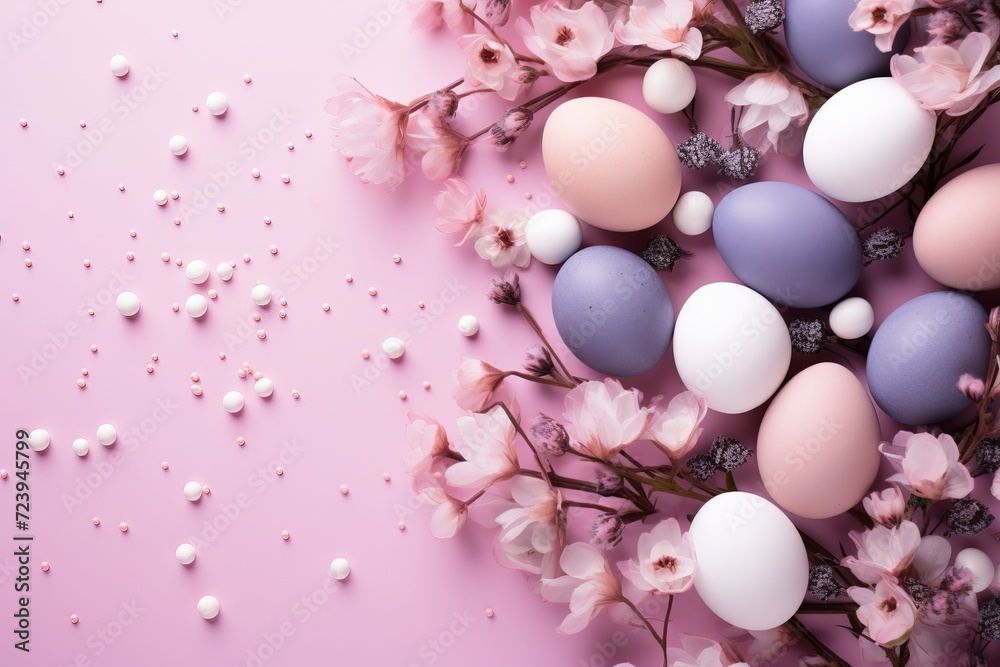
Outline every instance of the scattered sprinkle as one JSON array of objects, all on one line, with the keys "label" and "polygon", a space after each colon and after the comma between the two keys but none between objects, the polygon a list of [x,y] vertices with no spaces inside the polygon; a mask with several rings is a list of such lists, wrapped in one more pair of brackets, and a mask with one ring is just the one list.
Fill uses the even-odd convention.
[{"label": "scattered sprinkle", "polygon": [[329,303],[324,302],[322,305],[322,309],[326,312],[328,312],[332,309]]},{"label": "scattered sprinkle", "polygon": [[347,283],[351,283],[353,282],[353,278],[351,274],[347,274],[345,277],[345,279]]},{"label": "scattered sprinkle", "polygon": [[279,466],[278,465],[275,469],[275,474],[278,476],[283,476],[284,472],[283,467]]},{"label": "scattered sprinkle", "polygon": [[431,387],[431,386],[430,382],[425,380],[422,384],[422,385],[425,390],[429,390]]},{"label": "scattered sprinkle", "polygon": [[164,461],[160,463],[162,470],[164,470],[165,471],[169,469],[169,465],[168,462]]},{"label": "scattered sprinkle", "polygon": [[382,477],[385,482],[387,482],[391,481],[391,477],[389,473],[385,472]]},{"label": "scattered sprinkle", "polygon": [[288,541],[290,538],[290,534],[288,530],[282,530],[281,532],[281,536],[282,540]]},{"label": "scattered sprinkle", "polygon": [[242,447],[246,444],[246,440],[241,436],[238,436],[236,440],[237,445]]},{"label": "scattered sprinkle", "polygon": [[376,288],[374,287],[370,287],[368,291],[369,295],[375,297],[373,296],[377,296],[378,292]]},{"label": "scattered sprinkle", "polygon": [[300,394],[297,390],[293,389],[291,392],[292,397],[297,400],[300,398]]},{"label": "scattered sprinkle", "polygon": [[405,391],[401,390],[402,391],[399,391],[398,395],[401,400],[406,400],[407,398],[407,394]]},{"label": "scattered sprinkle", "polygon": [[70,622],[75,625],[79,623],[79,616],[75,613],[70,615]]},{"label": "scattered sprinkle", "polygon": [[49,572],[50,570],[50,564],[46,561],[42,561],[40,568],[43,572]]},{"label": "scattered sprinkle", "polygon": [[[19,119],[19,123],[22,128],[27,127],[28,123],[27,119],[23,117]],[[311,134],[307,134],[308,137]]]},{"label": "scattered sprinkle", "polygon": [[507,174],[506,179],[508,183],[514,183],[515,179],[513,175],[514,174]]},{"label": "scattered sprinkle", "polygon": [[124,533],[128,532],[129,528],[128,524],[125,522],[121,522],[118,527],[121,532]]},{"label": "scattered sprinkle", "polygon": [[527,165],[526,161],[522,160],[519,163],[519,167],[522,169],[526,169]]},{"label": "scattered sprinkle", "polygon": [[261,173],[258,168],[253,168],[251,171],[251,176],[256,179],[260,179]]},{"label": "scattered sprinkle", "polygon": [[190,389],[193,395],[198,396],[202,396],[203,392],[202,388],[197,384],[192,384]]},{"label": "scattered sprinkle", "polygon": [[291,180],[289,175],[283,173],[281,176],[281,181],[286,184],[290,183]]},{"label": "scattered sprinkle", "polygon": [[363,359],[369,359],[370,357],[370,353],[368,349],[364,349],[361,351],[361,355]]},{"label": "scattered sprinkle", "polygon": [[312,138],[313,134],[311,130],[307,129],[306,129],[304,133],[305,137],[310,138]]},{"label": "scattered sprinkle", "polygon": [[349,493],[349,488],[346,484],[342,484],[339,488],[339,490],[341,494],[346,495]]},{"label": "scattered sprinkle", "polygon": [[486,608],[485,613],[486,617],[491,618],[493,618],[495,614],[494,610],[491,608]]},{"label": "scattered sprinkle", "polygon": [[397,525],[397,527],[400,531],[404,531],[406,529],[406,525],[404,522],[400,521]]},{"label": "scattered sprinkle", "polygon": [[397,253],[392,256],[392,261],[397,264],[399,264],[402,260],[401,256]]}]

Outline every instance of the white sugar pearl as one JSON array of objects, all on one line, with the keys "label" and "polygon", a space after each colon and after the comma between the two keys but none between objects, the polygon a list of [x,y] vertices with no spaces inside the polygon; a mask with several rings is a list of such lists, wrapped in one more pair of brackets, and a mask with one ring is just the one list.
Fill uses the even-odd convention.
[{"label": "white sugar pearl", "polygon": [[29,433],[27,441],[30,448],[34,451],[43,451],[48,447],[51,441],[51,437],[47,430],[39,428],[33,430]]},{"label": "white sugar pearl", "polygon": [[98,441],[105,446],[109,446],[115,443],[117,436],[117,432],[114,426],[108,423],[104,423],[98,427],[96,433]]},{"label": "white sugar pearl", "polygon": [[173,135],[168,142],[168,148],[173,155],[178,156],[183,156],[188,150],[189,145],[187,138],[182,135]]},{"label": "white sugar pearl", "polygon": [[252,288],[250,296],[254,303],[259,306],[266,306],[271,300],[271,288],[267,285],[262,283],[256,285]]},{"label": "white sugar pearl", "polygon": [[224,281],[228,281],[232,278],[234,271],[233,267],[229,263],[225,262],[222,262],[217,265],[216,269],[216,273],[220,279]]},{"label": "white sugar pearl", "polygon": [[693,99],[696,91],[696,78],[690,67],[685,63],[675,58],[664,58],[652,64],[645,73],[642,86],[642,95],[647,105],[654,110],[664,114],[676,113],[687,107]]},{"label": "white sugar pearl", "polygon": [[551,265],[562,263],[580,248],[582,241],[582,228],[577,218],[570,213],[560,209],[547,209],[535,213],[526,224],[525,231],[526,244],[532,256],[540,262]]},{"label": "white sugar pearl", "polygon": [[458,322],[458,331],[464,336],[470,337],[475,335],[479,329],[478,319],[473,315],[469,314],[461,317]]},{"label": "white sugar pearl", "polygon": [[383,352],[391,359],[397,359],[404,355],[405,346],[402,340],[397,337],[390,337],[385,339],[382,346]]},{"label": "white sugar pearl", "polygon": [[110,69],[115,76],[120,78],[126,76],[130,70],[128,59],[123,55],[118,54],[113,56],[110,61]]},{"label": "white sugar pearl", "polygon": [[850,340],[861,338],[870,331],[874,323],[874,312],[870,303],[865,299],[858,297],[852,297],[843,300],[834,306],[829,317],[830,326],[835,335],[843,339]]},{"label": "white sugar pearl", "polygon": [[194,546],[188,543],[184,543],[177,547],[175,552],[175,556],[178,562],[184,565],[188,565],[194,562],[196,558],[196,551]]},{"label": "white sugar pearl", "polygon": [[209,620],[213,619],[220,613],[220,604],[217,598],[210,595],[202,597],[198,602],[197,607],[198,612],[204,619]]},{"label": "white sugar pearl", "polygon": [[273,381],[265,377],[263,377],[255,382],[254,389],[258,396],[265,398],[271,396],[274,390],[274,386]]},{"label": "white sugar pearl", "polygon": [[183,490],[184,495],[189,501],[194,502],[202,498],[203,490],[202,484],[196,481],[189,481],[184,485]]},{"label": "white sugar pearl", "polygon": [[350,575],[350,565],[347,559],[340,557],[333,560],[330,567],[331,576],[338,580],[344,580]]},{"label": "white sugar pearl", "polygon": [[994,563],[986,553],[976,548],[966,548],[958,553],[955,558],[954,566],[967,568],[973,575],[972,590],[976,593],[984,591],[992,584],[996,569]]},{"label": "white sugar pearl", "polygon": [[208,309],[208,301],[204,295],[198,294],[190,295],[185,302],[185,311],[193,318],[200,318],[205,315]]},{"label": "white sugar pearl", "polygon": [[223,398],[223,407],[229,412],[233,414],[239,413],[244,408],[244,396],[238,391],[230,391],[225,394]]},{"label": "white sugar pearl", "polygon": [[216,91],[209,94],[206,100],[206,106],[211,113],[216,116],[221,116],[228,110],[228,102],[226,96],[220,92]]},{"label": "white sugar pearl", "polygon": [[116,299],[116,307],[123,316],[131,317],[138,313],[140,308],[140,302],[137,295],[128,291],[120,293]]},{"label": "white sugar pearl", "polygon": [[689,191],[680,196],[673,210],[673,218],[675,226],[681,233],[691,236],[702,234],[711,227],[714,213],[714,204],[708,195],[699,191]]},{"label": "white sugar pearl", "polygon": [[168,196],[167,192],[163,189],[157,189],[153,194],[153,199],[155,203],[159,206],[164,206],[168,200]]},{"label": "white sugar pearl", "polygon": [[209,277],[210,272],[208,264],[205,261],[196,259],[189,262],[185,268],[185,273],[188,280],[195,284],[203,284]]},{"label": "white sugar pearl", "polygon": [[87,455],[89,451],[89,445],[88,441],[84,438],[76,438],[72,443],[72,448],[75,454],[80,457],[83,457]]}]

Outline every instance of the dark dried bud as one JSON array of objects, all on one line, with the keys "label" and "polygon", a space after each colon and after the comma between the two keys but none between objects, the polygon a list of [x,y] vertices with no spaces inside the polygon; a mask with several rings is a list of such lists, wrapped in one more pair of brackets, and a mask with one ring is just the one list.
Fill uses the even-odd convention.
[{"label": "dark dried bud", "polygon": [[846,592],[835,577],[834,571],[833,567],[827,564],[822,564],[810,568],[809,572],[808,593],[822,602],[826,602],[842,595]]},{"label": "dark dried bud", "polygon": [[504,274],[503,279],[493,279],[491,288],[487,294],[488,298],[496,304],[514,306],[519,306],[521,298],[518,275],[514,271],[509,271]]},{"label": "dark dried bud", "polygon": [[947,512],[945,519],[951,533],[962,535],[974,535],[984,531],[991,525],[995,518],[986,505],[979,501],[971,498],[964,498],[954,502]]},{"label": "dark dried bud", "polygon": [[995,597],[979,605],[979,611],[980,615],[979,632],[984,640],[988,642],[1000,640],[1000,598]]},{"label": "dark dried bud", "polygon": [[903,246],[903,240],[901,234],[895,229],[888,227],[882,227],[873,232],[862,244],[864,258],[870,261],[876,261],[892,259],[898,256]]},{"label": "dark dried bud", "polygon": [[449,119],[455,117],[459,103],[459,99],[456,93],[452,91],[439,91],[432,94],[427,103],[427,112],[442,119]]},{"label": "dark dried bud", "polygon": [[643,259],[658,271],[671,271],[679,260],[691,257],[693,254],[683,249],[679,245],[666,235],[659,235],[650,240],[642,254]]},{"label": "dark dried bud", "polygon": [[985,473],[992,474],[1000,469],[1000,439],[996,438],[985,438],[980,442],[975,451],[975,455],[978,466]]},{"label": "dark dried bud", "polygon": [[689,168],[697,170],[711,165],[718,164],[724,152],[723,145],[703,132],[697,132],[687,139],[679,143],[676,148],[678,157],[682,163]]},{"label": "dark dried bud", "polygon": [[792,347],[796,352],[806,355],[814,355],[819,353],[825,346],[829,339],[829,334],[824,323],[820,319],[800,318],[789,323],[788,327]]},{"label": "dark dried bud", "polygon": [[752,457],[753,452],[746,447],[737,439],[720,435],[714,439],[709,454],[716,468],[724,472],[731,472],[743,465]]},{"label": "dark dried bud", "polygon": [[484,11],[485,17],[490,26],[497,27],[502,27],[508,22],[511,8],[511,0],[487,0]]},{"label": "dark dried bud", "polygon": [[758,150],[751,146],[740,146],[724,152],[719,161],[721,168],[717,174],[738,180],[744,180],[755,175],[760,155]]},{"label": "dark dried bud", "polygon": [[570,449],[568,434],[563,425],[543,413],[538,413],[531,427],[531,431],[537,445],[553,456],[561,456]]},{"label": "dark dried bud", "polygon": [[598,516],[593,525],[591,531],[591,544],[601,550],[605,550],[610,549],[616,546],[621,542],[625,524],[624,520],[619,516],[615,514],[603,514]]},{"label": "dark dried bud", "polygon": [[918,578],[908,577],[902,580],[902,586],[911,597],[915,605],[920,606],[925,600],[929,600],[934,595],[934,590],[927,584]]},{"label": "dark dried bud", "polygon": [[490,128],[491,142],[498,151],[503,152],[529,127],[533,118],[533,114],[528,108],[518,107],[505,112],[497,122]]},{"label": "dark dried bud", "polygon": [[710,456],[702,454],[693,457],[687,461],[686,465],[691,475],[696,479],[703,482],[708,480],[716,473],[717,469],[715,462]]},{"label": "dark dried bud", "polygon": [[611,496],[615,494],[622,488],[624,480],[621,476],[612,471],[598,468],[595,473],[596,485],[598,494],[604,496]]},{"label": "dark dried bud", "polygon": [[785,12],[781,0],[754,0],[747,5],[744,16],[744,20],[747,26],[753,34],[760,34],[776,28],[785,21]]}]

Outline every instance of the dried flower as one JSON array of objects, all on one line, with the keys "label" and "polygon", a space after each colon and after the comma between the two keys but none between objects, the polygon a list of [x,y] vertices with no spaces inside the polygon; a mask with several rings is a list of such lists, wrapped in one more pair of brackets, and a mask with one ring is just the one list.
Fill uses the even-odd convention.
[{"label": "dried flower", "polygon": [[995,518],[986,505],[976,499],[968,498],[963,498],[954,502],[947,512],[945,519],[951,533],[962,535],[974,535],[984,531],[991,525]]},{"label": "dried flower", "polygon": [[898,256],[904,244],[904,240],[898,231],[889,227],[882,227],[873,232],[862,244],[864,258],[869,261],[876,261],[892,259]]},{"label": "dried flower", "polygon": [[921,606],[921,612],[925,614],[940,617],[951,617],[958,612],[964,598],[972,593],[973,575],[971,571],[964,567],[952,566],[947,569],[933,594]]},{"label": "dried flower", "polygon": [[688,168],[697,170],[719,163],[725,151],[720,142],[703,132],[697,132],[687,139],[679,143],[676,148],[679,160]]},{"label": "dried flower", "polygon": [[677,261],[693,256],[693,254],[683,249],[667,235],[658,235],[650,240],[642,254],[643,259],[658,271],[672,271]]},{"label": "dried flower", "polygon": [[991,437],[983,439],[976,448],[975,455],[978,466],[984,473],[992,474],[1000,470],[1000,438]]},{"label": "dried flower", "polygon": [[530,126],[534,115],[529,108],[521,107],[507,110],[501,117],[490,129],[491,141],[498,151],[503,152]]},{"label": "dried flower", "polygon": [[845,590],[837,580],[835,576],[833,566],[826,564],[822,564],[810,568],[809,573],[808,593],[822,602],[826,602],[844,594]]},{"label": "dried flower", "polygon": [[570,450],[569,437],[564,426],[549,416],[543,413],[538,413],[531,427],[531,431],[537,445],[553,456],[560,456]]},{"label": "dried flower", "polygon": [[457,112],[459,103],[459,99],[456,93],[450,90],[438,91],[429,96],[426,107],[427,112],[441,119],[447,120],[453,118]]},{"label": "dried flower", "polygon": [[548,349],[542,345],[535,344],[528,348],[526,358],[523,365],[526,371],[537,377],[543,377],[552,375],[555,369],[552,357]]},{"label": "dried flower", "polygon": [[922,580],[914,577],[906,577],[901,580],[902,585],[916,605],[920,607],[924,601],[930,599],[934,593],[934,589]]},{"label": "dried flower", "polygon": [[743,445],[739,440],[726,436],[720,435],[713,440],[709,455],[716,467],[723,472],[731,472],[743,465],[753,456],[753,452]]},{"label": "dried flower", "polygon": [[621,475],[609,470],[598,468],[595,472],[596,485],[598,494],[604,496],[610,496],[614,495],[622,488],[624,480]]},{"label": "dried flower", "polygon": [[964,37],[969,31],[968,25],[959,12],[944,9],[933,12],[927,19],[926,31],[929,38],[928,45],[950,44]]},{"label": "dried flower", "polygon": [[492,279],[492,289],[486,294],[490,300],[499,305],[519,306],[521,301],[521,296],[519,284],[519,279],[517,273],[512,271],[506,271],[502,279]]},{"label": "dried flower", "polygon": [[829,334],[822,320],[810,318],[799,318],[789,323],[788,327],[792,347],[796,352],[806,355],[814,355],[823,350],[829,340]]},{"label": "dried flower", "polygon": [[607,550],[615,547],[621,542],[625,524],[622,518],[616,514],[601,514],[596,519],[591,529],[591,544],[601,550]]},{"label": "dried flower", "polygon": [[744,180],[755,175],[759,159],[759,151],[751,146],[740,146],[724,152],[719,161],[721,168],[717,174],[738,180]]},{"label": "dried flower", "polygon": [[958,388],[972,403],[977,403],[983,396],[986,391],[984,381],[967,373],[963,373],[960,377],[957,383]]},{"label": "dried flower", "polygon": [[488,23],[494,27],[501,27],[505,25],[509,19],[511,4],[511,0],[487,0],[485,4],[484,15]]},{"label": "dried flower", "polygon": [[693,457],[687,461],[686,465],[692,476],[696,479],[703,482],[708,480],[716,473],[717,469],[716,465],[712,458],[707,455],[701,454]]},{"label": "dried flower", "polygon": [[980,615],[979,632],[984,640],[989,641],[1000,641],[1000,598],[995,597],[979,605],[979,611]]},{"label": "dried flower", "polygon": [[754,0],[747,5],[744,15],[744,22],[753,34],[760,34],[779,27],[785,21],[785,13],[784,8],[780,0]]}]

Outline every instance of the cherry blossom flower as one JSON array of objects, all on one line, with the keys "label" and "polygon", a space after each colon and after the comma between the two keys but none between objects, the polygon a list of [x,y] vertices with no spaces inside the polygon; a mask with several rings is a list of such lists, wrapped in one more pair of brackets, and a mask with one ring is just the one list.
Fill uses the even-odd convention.
[{"label": "cherry blossom flower", "polygon": [[692,586],[696,568],[696,559],[694,549],[689,535],[681,532],[678,521],[672,517],[663,520],[649,531],[640,535],[638,539],[638,558],[619,562],[618,566],[623,576],[641,590],[664,594],[672,594],[685,592]]},{"label": "cherry blossom flower", "polygon": [[559,493],[542,480],[529,477],[520,476],[514,478],[511,485],[512,500],[507,509],[498,515],[495,520],[502,528],[494,544],[494,557],[501,566],[551,578],[557,574],[558,562],[565,540],[565,518]]},{"label": "cherry blossom flower", "polygon": [[474,189],[462,180],[455,178],[450,178],[444,182],[444,189],[440,191],[434,200],[439,216],[434,226],[440,231],[446,233],[453,233],[464,232],[462,238],[456,245],[462,245],[469,237],[479,229],[486,209],[487,197],[485,192],[482,188]]},{"label": "cherry blossom flower", "polygon": [[413,17],[413,27],[420,29],[434,29],[443,22],[456,34],[465,34],[473,31],[474,19],[465,9],[474,9],[477,0],[408,0],[407,5],[409,11]]},{"label": "cherry blossom flower", "polygon": [[708,404],[707,399],[688,391],[676,395],[664,410],[659,412],[654,411],[654,416],[644,438],[648,438],[672,460],[677,461],[693,449],[704,429],[699,426],[707,414]]},{"label": "cherry blossom flower", "polygon": [[899,526],[891,528],[879,525],[862,533],[851,531],[849,536],[857,547],[857,557],[850,556],[843,559],[842,564],[848,567],[857,578],[869,584],[877,583],[883,576],[896,577],[909,567],[921,542],[920,529],[911,521],[903,521]]},{"label": "cherry blossom flower", "polygon": [[552,579],[542,579],[541,595],[544,599],[551,602],[569,603],[570,611],[558,628],[559,633],[572,634],[582,631],[602,609],[618,604],[623,598],[621,583],[612,571],[603,554],[589,544],[579,542],[567,546],[561,554],[559,564],[566,575]]},{"label": "cherry blossom flower", "polygon": [[906,502],[898,487],[894,485],[880,492],[873,492],[862,500],[864,510],[875,523],[891,528],[900,525],[903,519]]},{"label": "cherry blossom flower", "polygon": [[952,554],[952,547],[946,538],[936,535],[927,535],[922,537],[911,564],[911,572],[922,581],[930,585],[936,585],[948,567]]},{"label": "cherry blossom flower", "polygon": [[497,92],[502,99],[513,100],[521,90],[521,85],[514,77],[518,64],[508,45],[500,42],[490,36],[479,34],[468,34],[459,38],[458,44],[465,48],[467,63],[466,82],[474,85],[478,83]]},{"label": "cherry blossom flower", "polygon": [[461,408],[468,410],[477,410],[483,408],[491,401],[493,396],[508,374],[484,361],[463,355],[454,376],[455,384],[452,393],[452,397]]},{"label": "cherry blossom flower", "polygon": [[892,44],[898,31],[908,20],[917,0],[860,0],[848,20],[850,27],[855,31],[866,31],[875,35],[875,45],[883,52],[889,52],[892,48]]},{"label": "cherry blossom flower", "polygon": [[974,482],[966,466],[959,462],[958,446],[950,435],[942,434],[936,438],[930,434],[899,431],[891,443],[882,442],[879,449],[897,472],[886,481],[897,482],[916,495],[931,500],[950,498],[963,498],[973,490]]},{"label": "cherry blossom flower", "polygon": [[523,268],[529,265],[531,257],[527,244],[525,230],[528,218],[522,209],[509,211],[491,210],[487,212],[481,228],[482,235],[473,246],[480,257],[490,261],[494,267],[503,268],[514,266]]},{"label": "cherry blossom flower", "polygon": [[339,77],[336,87],[337,94],[327,100],[324,110],[332,116],[332,147],[349,161],[351,171],[367,183],[384,184],[391,188],[398,186],[405,176],[404,152],[406,144],[406,130],[409,107],[374,94],[353,78]]},{"label": "cherry blossom flower", "polygon": [[968,398],[973,402],[977,402],[981,399],[985,392],[985,386],[984,381],[967,373],[963,373],[958,380],[957,385],[958,389]]},{"label": "cherry blossom flower", "polygon": [[790,82],[778,71],[751,75],[727,93],[725,99],[728,103],[744,107],[739,122],[739,131],[744,140],[755,147],[762,153],[771,148],[778,150],[792,144],[792,139],[796,137],[808,118],[809,109],[801,90]]},{"label": "cherry blossom flower", "polygon": [[865,627],[864,634],[880,646],[893,648],[905,642],[915,624],[917,611],[914,603],[906,591],[891,579],[886,578],[879,581],[873,589],[866,587],[850,587],[847,594],[860,606],[856,613],[858,619]]},{"label": "cherry blossom flower", "polygon": [[460,438],[451,446],[466,459],[449,467],[445,474],[446,483],[461,488],[482,488],[515,475],[520,467],[514,445],[516,428],[500,405],[485,413],[472,413],[458,419],[457,428]]},{"label": "cherry blossom flower", "polygon": [[994,52],[995,47],[990,37],[980,32],[972,32],[959,42],[922,47],[916,50],[916,57],[905,55],[892,56],[891,69],[893,77],[917,99],[921,107],[930,111],[946,111],[947,115],[958,116],[967,113],[976,107],[985,96],[1000,84],[1000,68],[995,66],[987,71],[982,71],[983,65]]},{"label": "cherry blossom flower", "polygon": [[413,477],[413,488],[418,491],[428,485],[428,481],[433,477],[434,472],[440,472],[441,464],[453,456],[445,429],[439,422],[414,409],[407,414],[409,422],[405,430],[405,437],[411,449],[411,455],[404,460],[403,471]]},{"label": "cherry blossom flower", "polygon": [[570,444],[576,451],[608,462],[623,449],[643,436],[653,416],[651,409],[639,407],[642,395],[637,389],[626,389],[616,380],[609,378],[602,382],[592,381],[582,383],[569,392],[564,400],[566,428],[570,436]]},{"label": "cherry blossom flower", "polygon": [[426,177],[431,180],[443,180],[456,172],[466,149],[470,143],[468,138],[452,129],[440,115],[426,112],[411,114],[406,131],[406,145],[421,156],[421,169]]},{"label": "cherry blossom flower", "polygon": [[691,27],[695,8],[692,0],[634,0],[629,11],[627,22],[615,24],[614,33],[618,40],[624,44],[646,46],[659,51],[668,51],[677,56],[693,60],[700,57],[703,39],[699,29]]},{"label": "cherry blossom flower", "polygon": [[436,507],[431,518],[431,532],[434,537],[445,539],[453,537],[463,526],[468,515],[468,504],[450,495],[439,486],[430,486],[420,490],[420,496],[423,501]]},{"label": "cherry blossom flower", "polygon": [[684,633],[680,635],[681,649],[671,649],[672,657],[669,662],[669,667],[750,667],[748,663],[740,661],[739,656],[727,645],[722,645],[715,641],[705,638]]},{"label": "cherry blossom flower", "polygon": [[553,2],[531,6],[530,23],[521,16],[515,26],[529,50],[551,67],[554,75],[563,82],[571,82],[589,79],[596,74],[598,59],[610,51],[614,43],[614,37],[610,30],[606,13],[595,3],[589,2],[576,9],[571,9],[561,4]]}]

